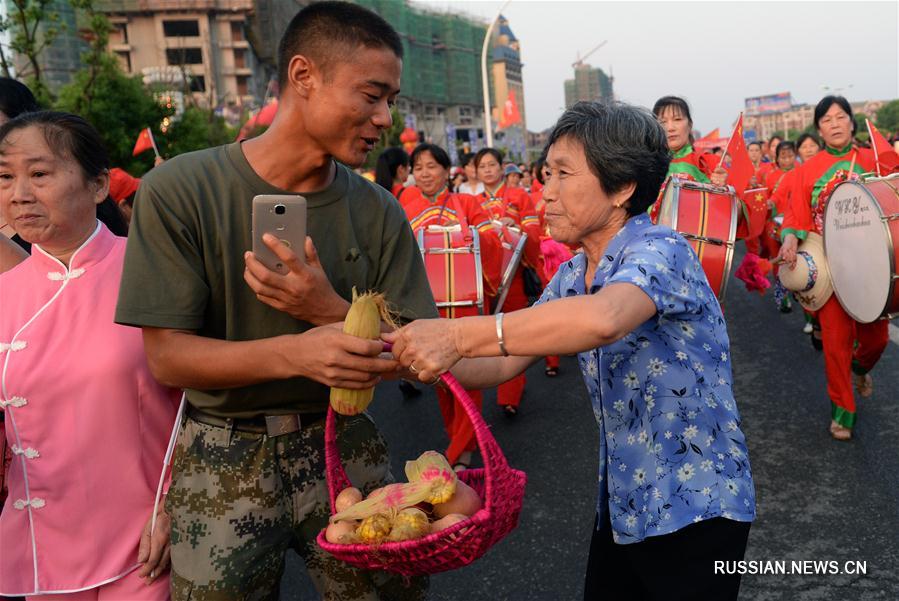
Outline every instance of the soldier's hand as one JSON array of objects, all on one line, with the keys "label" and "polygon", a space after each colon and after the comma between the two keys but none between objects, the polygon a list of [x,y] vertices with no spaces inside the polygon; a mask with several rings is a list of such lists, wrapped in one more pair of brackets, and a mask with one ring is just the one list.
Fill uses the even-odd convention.
[{"label": "soldier's hand", "polygon": [[297,375],[312,379],[328,386],[350,389],[366,389],[374,386],[380,381],[382,374],[392,374],[398,371],[400,365],[395,359],[379,356],[383,349],[383,343],[379,340],[367,340],[343,333],[343,323],[336,323],[331,325],[315,328],[289,338],[285,352]]},{"label": "soldier's hand", "polygon": [[153,582],[168,569],[171,557],[170,542],[171,520],[160,503],[156,516],[155,528],[151,535],[151,528],[152,518],[148,520],[141,535],[138,554],[138,563],[143,564],[139,570],[138,577],[145,579],[147,586]]},{"label": "soldier's hand", "polygon": [[306,236],[305,247],[305,261],[299,257],[276,237],[270,234],[264,234],[263,241],[281,260],[289,268],[289,272],[283,275],[269,269],[256,259],[252,252],[245,253],[246,268],[244,274],[244,279],[260,301],[299,320],[318,325],[324,325],[343,320],[349,307],[349,303],[334,291],[321,265],[314,245],[310,237]]}]

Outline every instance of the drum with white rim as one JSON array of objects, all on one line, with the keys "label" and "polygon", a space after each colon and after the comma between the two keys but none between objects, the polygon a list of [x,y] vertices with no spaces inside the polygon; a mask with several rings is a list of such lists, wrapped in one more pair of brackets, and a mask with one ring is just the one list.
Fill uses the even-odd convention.
[{"label": "drum with white rim", "polygon": [[441,317],[448,318],[485,314],[485,300],[479,234],[476,228],[464,228],[459,224],[445,226],[429,226],[418,229],[417,238],[431,289]]},{"label": "drum with white rim", "polygon": [[842,183],[835,187],[824,210],[824,246],[836,296],[848,315],[860,323],[870,323],[882,318],[892,319],[899,316],[899,213],[899,173],[884,177],[868,177]]},{"label": "drum with white rim", "polygon": [[666,184],[661,201],[658,222],[678,232],[689,242],[698,256],[710,286],[719,300],[723,300],[727,289],[728,278],[732,263],[737,229],[739,206],[732,187],[721,187],[673,177]]}]

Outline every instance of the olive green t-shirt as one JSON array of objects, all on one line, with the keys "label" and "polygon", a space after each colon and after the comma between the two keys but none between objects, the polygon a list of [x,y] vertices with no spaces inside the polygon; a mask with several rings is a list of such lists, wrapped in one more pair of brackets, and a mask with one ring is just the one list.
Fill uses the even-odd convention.
[{"label": "olive green t-shirt", "polygon": [[[243,254],[252,247],[252,198],[261,194],[290,194],[263,181],[247,161],[238,143],[178,156],[151,171],[143,180],[135,200],[115,320],[121,324],[196,331],[200,336],[233,341],[253,340],[303,332],[313,326],[260,302],[243,279],[245,264]],[[391,194],[338,164],[334,181],[325,190],[304,195],[307,199],[307,232],[315,244],[323,268],[336,292],[350,301],[353,288],[382,292],[404,320],[438,316],[418,247],[401,206]],[[310,379],[295,378],[224,390],[187,390],[190,404],[221,417],[251,417],[256,415],[322,411],[328,406],[329,388]]]}]

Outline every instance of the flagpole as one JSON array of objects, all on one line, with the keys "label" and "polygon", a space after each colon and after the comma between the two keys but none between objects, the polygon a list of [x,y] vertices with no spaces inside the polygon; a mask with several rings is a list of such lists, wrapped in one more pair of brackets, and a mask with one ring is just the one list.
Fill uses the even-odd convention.
[{"label": "flagpole", "polygon": [[737,126],[734,127],[726,145],[718,165],[719,168],[722,167],[725,157],[728,153],[731,141],[733,140],[733,137],[739,128],[739,126],[742,122],[743,111],[741,112],[737,122]]},{"label": "flagpole", "polygon": [[487,52],[491,36],[496,23],[504,10],[512,0],[507,0],[501,7],[497,13],[495,18],[491,21],[487,29],[482,47],[481,63],[484,110],[485,137],[486,147],[492,147],[493,143],[492,120],[490,112],[490,98],[489,82],[487,68]]},{"label": "flagpole", "polygon": [[159,152],[151,129],[147,128],[153,150],[157,159],[161,157]]},{"label": "flagpole", "polygon": [[876,143],[871,129],[871,125],[870,120],[866,117],[866,127],[868,131],[869,135],[869,140],[874,153],[875,159],[875,165],[878,178],[881,177],[881,172],[879,160],[879,156]]}]

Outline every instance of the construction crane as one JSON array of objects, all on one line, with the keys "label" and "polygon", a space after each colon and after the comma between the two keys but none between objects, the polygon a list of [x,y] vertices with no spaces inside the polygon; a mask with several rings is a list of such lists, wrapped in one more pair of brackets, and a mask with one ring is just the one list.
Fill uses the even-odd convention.
[{"label": "construction crane", "polygon": [[576,61],[572,65],[573,68],[577,68],[582,65],[586,59],[606,44],[608,40],[605,40],[599,44],[588,52],[582,58],[578,52],[578,57]]}]

